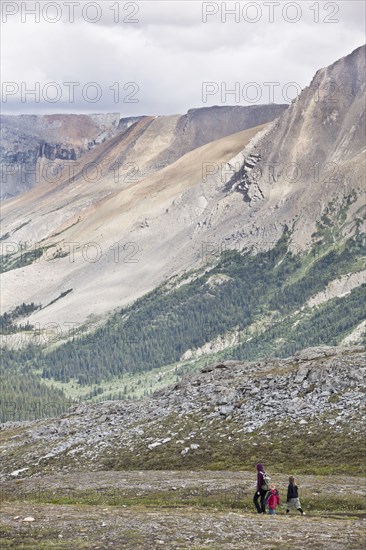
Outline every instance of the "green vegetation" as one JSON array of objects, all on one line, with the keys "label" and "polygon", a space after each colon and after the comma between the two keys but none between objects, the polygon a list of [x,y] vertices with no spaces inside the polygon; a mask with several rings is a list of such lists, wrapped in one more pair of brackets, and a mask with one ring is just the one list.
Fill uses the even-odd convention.
[{"label": "green vegetation", "polygon": [[53,304],[59,300],[66,296],[74,290],[72,289],[68,289],[68,290],[61,292],[59,296],[51,301],[50,303],[43,307],[47,307]]},{"label": "green vegetation", "polygon": [[8,231],[7,233],[1,236],[0,237],[0,242],[4,240],[6,240],[10,237],[10,233]]},{"label": "green vegetation", "polygon": [[[337,343],[363,319],[362,299],[365,295],[365,286],[356,289],[348,296],[328,303],[316,310],[299,310],[311,296],[323,289],[333,279],[348,270],[363,257],[362,235],[358,235],[348,240],[340,251],[332,250],[314,260],[300,279],[294,282],[288,282],[302,267],[302,258],[288,252],[289,235],[285,234],[273,250],[255,255],[227,251],[212,270],[183,285],[170,289],[163,285],[134,303],[129,309],[124,309],[93,334],[71,341],[44,355],[40,365],[44,377],[66,382],[75,377],[80,385],[100,384],[104,380],[110,380],[127,372],[138,374],[162,366],[177,363],[188,349],[199,347],[228,331],[237,331],[245,341],[225,355],[239,359],[255,358],[273,354],[284,356],[304,347],[313,345]],[[251,326],[270,314],[275,321],[259,335],[253,337]],[[217,275],[226,276],[222,284],[213,286],[208,284],[209,279]]]},{"label": "green vegetation", "polygon": [[24,267],[40,260],[46,251],[54,246],[54,244],[50,244],[46,246],[40,247],[39,243],[35,243],[34,248],[28,248],[27,243],[20,243],[19,250],[5,254],[0,256],[0,273]]},{"label": "green vegetation", "polygon": [[[165,437],[167,433],[179,431],[179,438],[200,445],[197,449],[186,454],[183,459],[181,454],[182,446],[176,444],[174,440],[151,450],[142,441],[137,450],[132,451],[127,448],[118,448],[113,450],[113,455],[109,456],[107,452],[103,464],[103,469],[130,470],[227,470],[233,471],[250,470],[258,460],[266,464],[269,471],[287,471],[290,463],[293,474],[331,475],[336,474],[365,475],[364,458],[366,454],[366,445],[363,432],[352,430],[352,422],[337,432],[321,418],[304,425],[276,421],[270,422],[257,431],[243,434],[239,423],[233,421],[223,421],[217,418],[209,424],[202,422],[201,417],[191,414],[182,418],[174,415],[164,418],[158,430],[150,428],[149,435],[157,439]],[[195,434],[193,438],[188,437],[191,433]]]},{"label": "green vegetation", "polygon": [[30,223],[31,223],[32,220],[28,220],[28,221],[23,223],[14,229],[13,234],[15,233],[26,226]]},{"label": "green vegetation", "polygon": [[34,420],[39,418],[59,415],[66,411],[73,403],[72,399],[67,398],[62,390],[46,384],[25,365],[30,363],[37,355],[38,351],[31,346],[22,351],[14,351],[3,349],[1,355],[1,382],[0,405],[0,422],[23,420]]},{"label": "green vegetation", "polygon": [[[220,510],[236,509],[253,512],[252,491],[244,486],[240,486],[235,489],[230,488],[226,489],[213,488],[209,489],[204,485],[199,485],[195,487],[141,491],[137,494],[136,489],[116,490],[112,487],[103,487],[100,491],[93,488],[82,489],[60,488],[56,491],[44,489],[40,490],[18,491],[14,493],[3,491],[2,498],[8,502],[20,501],[24,503],[33,504],[50,504],[63,505],[128,507],[132,506],[181,508],[187,506],[201,508],[214,508]],[[313,490],[301,491],[301,498],[303,506],[308,512],[359,512],[365,510],[365,499],[363,495],[347,494],[329,494],[325,499],[324,495],[314,494]],[[284,507],[277,510],[278,513],[284,512]]]},{"label": "green vegetation", "polygon": [[[12,231],[12,234],[16,233],[18,231],[29,224],[32,221],[30,220],[28,221],[23,223],[17,227]],[[8,239],[11,235],[10,231],[9,233],[8,231],[7,233],[1,236],[0,237],[0,242]]]},{"label": "green vegetation", "polygon": [[32,330],[34,327],[28,323],[24,325],[18,325],[14,324],[14,321],[21,317],[25,317],[29,315],[36,310],[41,308],[41,305],[35,305],[33,301],[31,304],[25,304],[24,301],[21,305],[16,307],[12,312],[8,313],[6,312],[2,315],[0,315],[0,335],[9,334],[18,332],[21,330]]},{"label": "green vegetation", "polygon": [[313,311],[304,314],[286,318],[271,326],[262,333],[254,338],[249,342],[244,342],[234,349],[223,353],[224,357],[249,360],[273,356],[286,357],[291,355],[300,349],[316,345],[337,345],[339,341],[365,318],[365,311],[366,285],[364,284],[354,289],[349,295],[342,298],[336,298],[324,304]]},{"label": "green vegetation", "polygon": [[[173,278],[114,315],[93,333],[77,334],[66,343],[54,342],[45,349],[30,345],[25,352],[11,352],[11,370],[7,374],[8,378],[26,372],[42,381],[41,388],[57,389],[64,396],[94,401],[143,397],[166,384],[176,382],[187,369],[195,369],[209,362],[226,359],[254,360],[271,356],[286,357],[303,348],[316,345],[337,345],[365,319],[364,308],[366,285],[359,286],[342,298],[334,298],[315,308],[308,308],[307,303],[310,298],[326,288],[330,282],[345,274],[359,271],[364,267],[365,257],[364,247],[365,235],[360,232],[361,224],[357,223],[362,212],[357,213],[353,237],[342,238],[341,228],[347,225],[347,209],[356,197],[349,195],[341,205],[330,204],[320,221],[314,237],[314,246],[307,253],[296,255],[289,251],[291,232],[287,229],[272,250],[255,254],[248,250],[243,253],[227,251],[207,270],[203,269]],[[190,362],[182,359],[188,350],[194,350],[227,334],[235,336],[235,343],[223,345],[223,350],[196,360],[194,354]],[[10,334],[19,330],[14,322],[16,311],[0,317],[0,326],[4,334]],[[21,257],[9,256],[7,267],[19,261]],[[48,304],[52,304],[73,290],[69,288]],[[21,328],[32,334],[31,325]],[[4,393],[0,391],[0,398],[5,399]]]},{"label": "green vegetation", "polygon": [[[293,256],[287,250],[286,234],[273,250],[255,255],[227,252],[211,271],[177,288],[164,285],[137,301],[132,307],[117,314],[104,326],[91,335],[74,339],[48,352],[33,346],[22,352],[12,352],[12,369],[21,366],[21,371],[41,373],[46,384],[41,384],[41,388],[57,385],[62,394],[94,400],[119,399],[148,395],[162,385],[156,383],[157,370],[169,366],[177,371],[165,381],[171,384],[182,376],[179,368],[181,356],[188,349],[198,347],[230,330],[238,333],[237,346],[221,351],[215,358],[256,359],[274,355],[287,356],[304,347],[321,344],[336,345],[364,319],[365,285],[360,286],[344,297],[331,300],[316,308],[302,308],[310,296],[321,290],[340,273],[348,272],[349,266],[363,259],[362,236],[358,235],[351,239],[338,251],[332,250],[315,258]],[[214,286],[207,284],[209,278],[225,274],[225,282]],[[194,362],[186,362],[187,367],[194,368]],[[212,355],[203,360],[209,362],[215,359]],[[273,321],[263,325],[264,317]],[[71,288],[57,298],[67,294]],[[301,270],[302,277],[296,277]]]}]

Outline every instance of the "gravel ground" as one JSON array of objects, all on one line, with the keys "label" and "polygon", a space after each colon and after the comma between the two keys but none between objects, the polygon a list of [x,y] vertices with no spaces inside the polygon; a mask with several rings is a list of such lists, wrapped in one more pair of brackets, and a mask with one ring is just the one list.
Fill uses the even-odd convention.
[{"label": "gravel ground", "polygon": [[[244,496],[254,494],[256,478],[256,473],[247,471],[237,472],[223,471],[107,471],[81,472],[39,476],[2,482],[2,492],[20,494],[24,492],[49,491],[47,490],[66,492],[70,490],[75,491],[113,489],[123,492],[130,493],[130,491],[146,495],[153,492],[157,492],[186,489],[197,490],[203,489],[207,492],[217,493],[221,491],[235,495],[236,492]],[[355,477],[340,475],[319,476],[309,475],[302,475],[296,478],[300,491],[310,495],[339,495],[364,495],[366,491],[366,479],[361,483]],[[271,479],[276,484],[281,495],[285,496],[288,482],[288,476],[279,473],[271,472]]]},{"label": "gravel ground", "polygon": [[[50,548],[69,549],[139,549],[143,550],[159,548],[176,549],[194,548],[227,549],[288,549],[293,548],[345,550],[361,550],[366,544],[364,519],[336,517],[266,516],[236,512],[208,511],[190,508],[179,509],[123,508],[92,506],[83,506],[37,505],[29,506],[8,504],[3,507],[2,520],[2,536],[3,548],[32,549]],[[29,516],[33,517],[35,522],[27,523],[22,520]]]},{"label": "gravel ground", "polygon": [[[175,505],[168,500],[173,497],[179,502],[181,496],[214,495],[222,494],[246,498],[253,493],[253,472],[176,472],[158,471],[122,472],[94,472],[16,479],[2,484],[3,504],[2,508],[1,533],[3,548],[38,550],[45,549],[123,549],[144,550],[160,548],[174,549],[209,548],[213,550],[250,549],[289,549],[297,548],[315,550],[360,550],[366,546],[366,514],[333,512],[309,513],[304,517],[294,513],[286,517],[282,506],[276,516],[262,516],[239,509],[205,508],[204,504],[193,506],[182,498],[182,505]],[[331,494],[342,495],[363,494],[363,490],[354,478],[345,476],[301,476],[299,480],[303,493],[329,499]],[[86,504],[85,494],[79,503],[75,496],[89,491],[95,494],[110,493],[111,489],[117,491],[118,503],[114,506],[97,500],[95,505]],[[41,502],[45,493],[59,499],[73,491],[74,502],[68,503]],[[272,474],[284,496],[286,475]],[[146,498],[163,498],[161,505],[146,505]],[[123,495],[138,498],[135,505],[123,504]],[[169,497],[164,506],[164,497],[167,493]],[[29,523],[24,519],[33,518]]]}]

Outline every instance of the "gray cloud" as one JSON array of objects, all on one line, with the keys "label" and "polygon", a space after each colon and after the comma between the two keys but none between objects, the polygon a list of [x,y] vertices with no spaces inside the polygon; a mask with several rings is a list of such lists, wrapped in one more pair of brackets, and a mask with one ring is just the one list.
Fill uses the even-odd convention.
[{"label": "gray cloud", "polygon": [[[296,82],[300,88],[309,83],[316,70],[349,53],[364,42],[364,20],[365,6],[363,1],[319,2],[282,2],[276,7],[274,23],[269,23],[268,10],[263,2],[240,2],[240,21],[236,23],[232,15],[225,24],[221,22],[221,1],[216,4],[220,12],[208,18],[207,24],[202,22],[202,2],[179,1],[175,2],[136,2],[140,10],[132,17],[139,18],[139,23],[115,23],[110,8],[115,2],[106,1],[97,3],[102,11],[101,20],[95,24],[84,21],[81,16],[81,8],[89,3],[84,0],[75,11],[75,23],[67,22],[64,1],[58,1],[63,17],[58,23],[49,23],[42,18],[37,24],[29,16],[26,23],[21,22],[19,13],[9,17],[7,22],[2,24],[2,76],[4,82],[14,82],[20,89],[22,81],[30,89],[37,81],[41,91],[56,92],[46,83],[57,82],[62,93],[60,101],[53,103],[40,95],[40,102],[34,102],[28,95],[22,103],[19,95],[9,96],[6,104],[2,96],[2,112],[40,113],[45,112],[119,112],[123,115],[181,113],[192,107],[216,104],[238,104],[238,99],[233,94],[222,97],[220,92],[239,86],[241,104],[247,104],[249,92],[255,92],[255,87],[247,88],[248,83],[256,82],[262,92],[257,101],[265,104],[271,99],[265,82],[278,82],[274,101],[285,102],[282,91],[288,82]],[[96,81],[102,93],[100,100],[94,103],[81,94],[82,87]],[[218,90],[205,104],[202,100],[202,82],[215,82]],[[247,12],[252,19],[255,14],[255,4],[261,8],[261,18],[256,24],[243,20],[242,11],[250,3],[253,9]],[[286,4],[288,17],[293,18],[296,13],[296,3],[301,9],[301,19],[295,23],[284,20],[282,12]],[[121,18],[136,11],[132,3],[120,2]],[[69,102],[69,90],[64,82],[79,82],[80,86],[75,87],[75,101]],[[319,23],[314,22],[314,13],[309,7],[315,4],[319,4]],[[109,88],[117,81],[120,93],[119,102],[115,101],[114,91]],[[326,17],[340,20],[335,23],[325,23]],[[89,17],[97,12],[90,6]],[[226,2],[227,7],[233,7],[236,2]],[[3,2],[2,6],[17,4],[13,2]],[[93,93],[93,86],[85,89]],[[28,8],[36,3],[28,2]]]}]

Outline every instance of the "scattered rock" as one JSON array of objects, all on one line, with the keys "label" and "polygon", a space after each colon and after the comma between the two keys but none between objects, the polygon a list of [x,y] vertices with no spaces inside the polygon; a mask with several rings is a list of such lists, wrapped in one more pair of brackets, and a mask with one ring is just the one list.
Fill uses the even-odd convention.
[{"label": "scattered rock", "polygon": [[[60,418],[24,423],[27,429],[14,437],[13,432],[2,452],[3,472],[0,477],[16,478],[29,469],[38,474],[89,465],[96,466],[115,452],[116,445],[132,454],[138,454],[139,450],[148,448],[151,453],[161,452],[160,447],[169,443],[181,446],[181,457],[197,449],[212,423],[222,423],[222,431],[231,426],[231,432],[218,434],[227,441],[235,441],[235,425],[240,435],[256,432],[269,422],[290,421],[304,426],[320,419],[329,425],[341,430],[343,424],[356,433],[363,429],[363,408],[365,401],[366,360],[364,348],[336,348],[327,347],[301,351],[296,358],[270,359],[260,362],[245,362],[233,361],[205,368],[205,372],[187,374],[179,384],[179,391],[174,391],[173,387],[164,388],[151,397],[136,401],[108,401],[103,403],[76,405]],[[194,429],[186,433],[183,426],[192,414],[198,421]],[[19,468],[14,471],[14,448],[19,456]],[[166,419],[176,417],[176,424],[167,426]],[[11,424],[1,427],[5,437],[8,428],[13,429]],[[108,424],[109,418],[113,418],[113,424]]]},{"label": "scattered rock", "polygon": [[19,469],[14,471],[10,473],[10,476],[14,478],[20,476],[18,475],[28,470],[30,469],[27,467],[25,468]]}]

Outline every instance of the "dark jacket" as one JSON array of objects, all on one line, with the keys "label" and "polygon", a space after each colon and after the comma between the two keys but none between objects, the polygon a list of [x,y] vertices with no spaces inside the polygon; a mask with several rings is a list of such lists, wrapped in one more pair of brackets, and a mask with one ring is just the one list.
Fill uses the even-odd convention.
[{"label": "dark jacket", "polygon": [[287,499],[287,503],[290,499],[294,498],[298,498],[298,489],[297,485],[288,484]]}]

